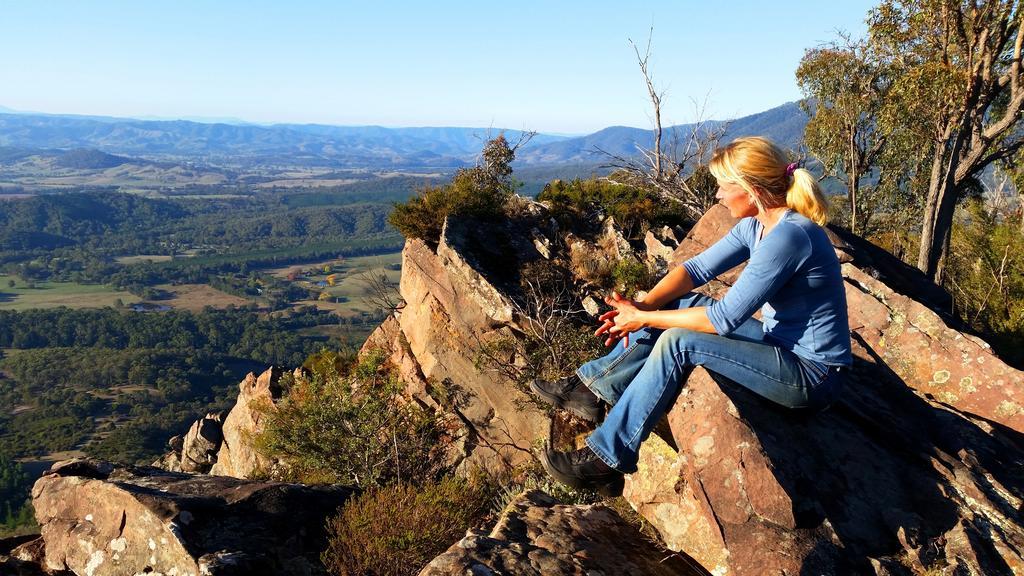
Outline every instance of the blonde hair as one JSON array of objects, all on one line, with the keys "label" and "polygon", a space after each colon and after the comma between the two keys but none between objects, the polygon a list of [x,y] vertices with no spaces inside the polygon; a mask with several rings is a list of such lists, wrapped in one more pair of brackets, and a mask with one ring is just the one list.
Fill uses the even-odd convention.
[{"label": "blonde hair", "polygon": [[726,146],[715,151],[709,165],[710,171],[717,180],[738,184],[751,195],[753,201],[760,211],[785,205],[820,225],[825,225],[828,215],[828,204],[814,176],[804,168],[789,169],[790,162],[785,152],[770,141],[761,137],[744,137],[735,140]]}]

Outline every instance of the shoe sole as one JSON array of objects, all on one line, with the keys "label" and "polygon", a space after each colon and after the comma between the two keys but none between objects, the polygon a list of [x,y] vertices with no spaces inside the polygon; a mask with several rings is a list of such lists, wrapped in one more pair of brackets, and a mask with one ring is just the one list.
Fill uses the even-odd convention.
[{"label": "shoe sole", "polygon": [[540,388],[536,385],[536,381],[532,381],[530,384],[531,391],[543,400],[554,407],[560,409],[565,410],[584,420],[593,423],[598,423],[602,420],[600,407],[595,414],[589,414],[579,411],[572,407],[566,407],[563,399]]},{"label": "shoe sole", "polygon": [[565,475],[552,467],[548,459],[548,453],[546,449],[540,452],[540,460],[544,469],[552,478],[561,483],[576,489],[594,490],[606,497],[617,497],[622,495],[624,484],[624,475],[619,475],[611,481],[605,482],[587,482],[574,477]]}]

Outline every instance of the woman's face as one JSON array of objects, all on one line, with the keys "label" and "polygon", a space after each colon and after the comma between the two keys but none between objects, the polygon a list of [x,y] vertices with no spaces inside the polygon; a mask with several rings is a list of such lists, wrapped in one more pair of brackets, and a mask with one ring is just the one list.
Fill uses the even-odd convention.
[{"label": "woman's face", "polygon": [[740,184],[732,182],[717,180],[718,186],[718,190],[716,194],[716,198],[723,205],[728,208],[732,217],[739,218],[754,216],[758,214],[758,209],[751,196]]}]

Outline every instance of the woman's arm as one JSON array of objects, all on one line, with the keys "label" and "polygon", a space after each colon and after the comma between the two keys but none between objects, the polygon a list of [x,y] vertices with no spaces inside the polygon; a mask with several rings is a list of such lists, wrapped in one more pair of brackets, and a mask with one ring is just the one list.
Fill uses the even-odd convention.
[{"label": "woman's arm", "polygon": [[684,328],[699,332],[710,333],[717,333],[708,316],[706,307],[694,307],[684,309],[672,310],[637,311],[638,319],[642,327],[662,329],[677,328]]},{"label": "woman's arm", "polygon": [[642,300],[636,302],[637,308],[646,311],[653,311],[658,310],[670,301],[683,295],[693,290],[695,284],[684,266],[678,266],[666,274],[648,293]]}]

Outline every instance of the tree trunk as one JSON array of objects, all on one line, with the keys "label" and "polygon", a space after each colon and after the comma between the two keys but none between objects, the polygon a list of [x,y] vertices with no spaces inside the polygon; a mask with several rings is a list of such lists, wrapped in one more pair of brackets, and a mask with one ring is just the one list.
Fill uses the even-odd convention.
[{"label": "tree trunk", "polygon": [[858,204],[859,173],[858,169],[861,159],[856,146],[856,129],[850,131],[848,156],[850,160],[848,172],[848,184],[850,215],[850,226],[851,230],[854,234],[858,234],[857,219],[858,213],[857,202]]},{"label": "tree trunk", "polygon": [[919,251],[917,262],[917,268],[931,277],[929,270],[929,264],[932,260],[932,254],[934,246],[933,238],[935,230],[936,216],[942,191],[941,173],[943,156],[941,145],[936,147],[933,158],[932,168],[929,183],[929,191],[924,209]]},{"label": "tree trunk", "polygon": [[948,261],[948,256],[951,240],[952,225],[946,228],[944,233],[939,256],[936,263],[936,271],[934,279],[935,283],[942,286],[945,268]]},{"label": "tree trunk", "polygon": [[[947,173],[939,184],[939,191],[933,217],[932,235],[929,239],[929,246],[926,269],[924,271],[930,280],[939,282],[939,263],[944,253],[944,245],[948,243],[948,239],[951,233],[956,203],[956,190],[953,180],[953,175]],[[922,251],[925,247],[924,238],[922,238]]]},{"label": "tree trunk", "polygon": [[661,163],[662,157],[661,147],[662,133],[662,129],[660,113],[660,98],[657,99],[652,96],[654,103],[655,127],[655,141],[654,146],[655,156],[654,160],[655,164],[655,170],[656,178],[661,182],[662,174],[662,167]]}]

